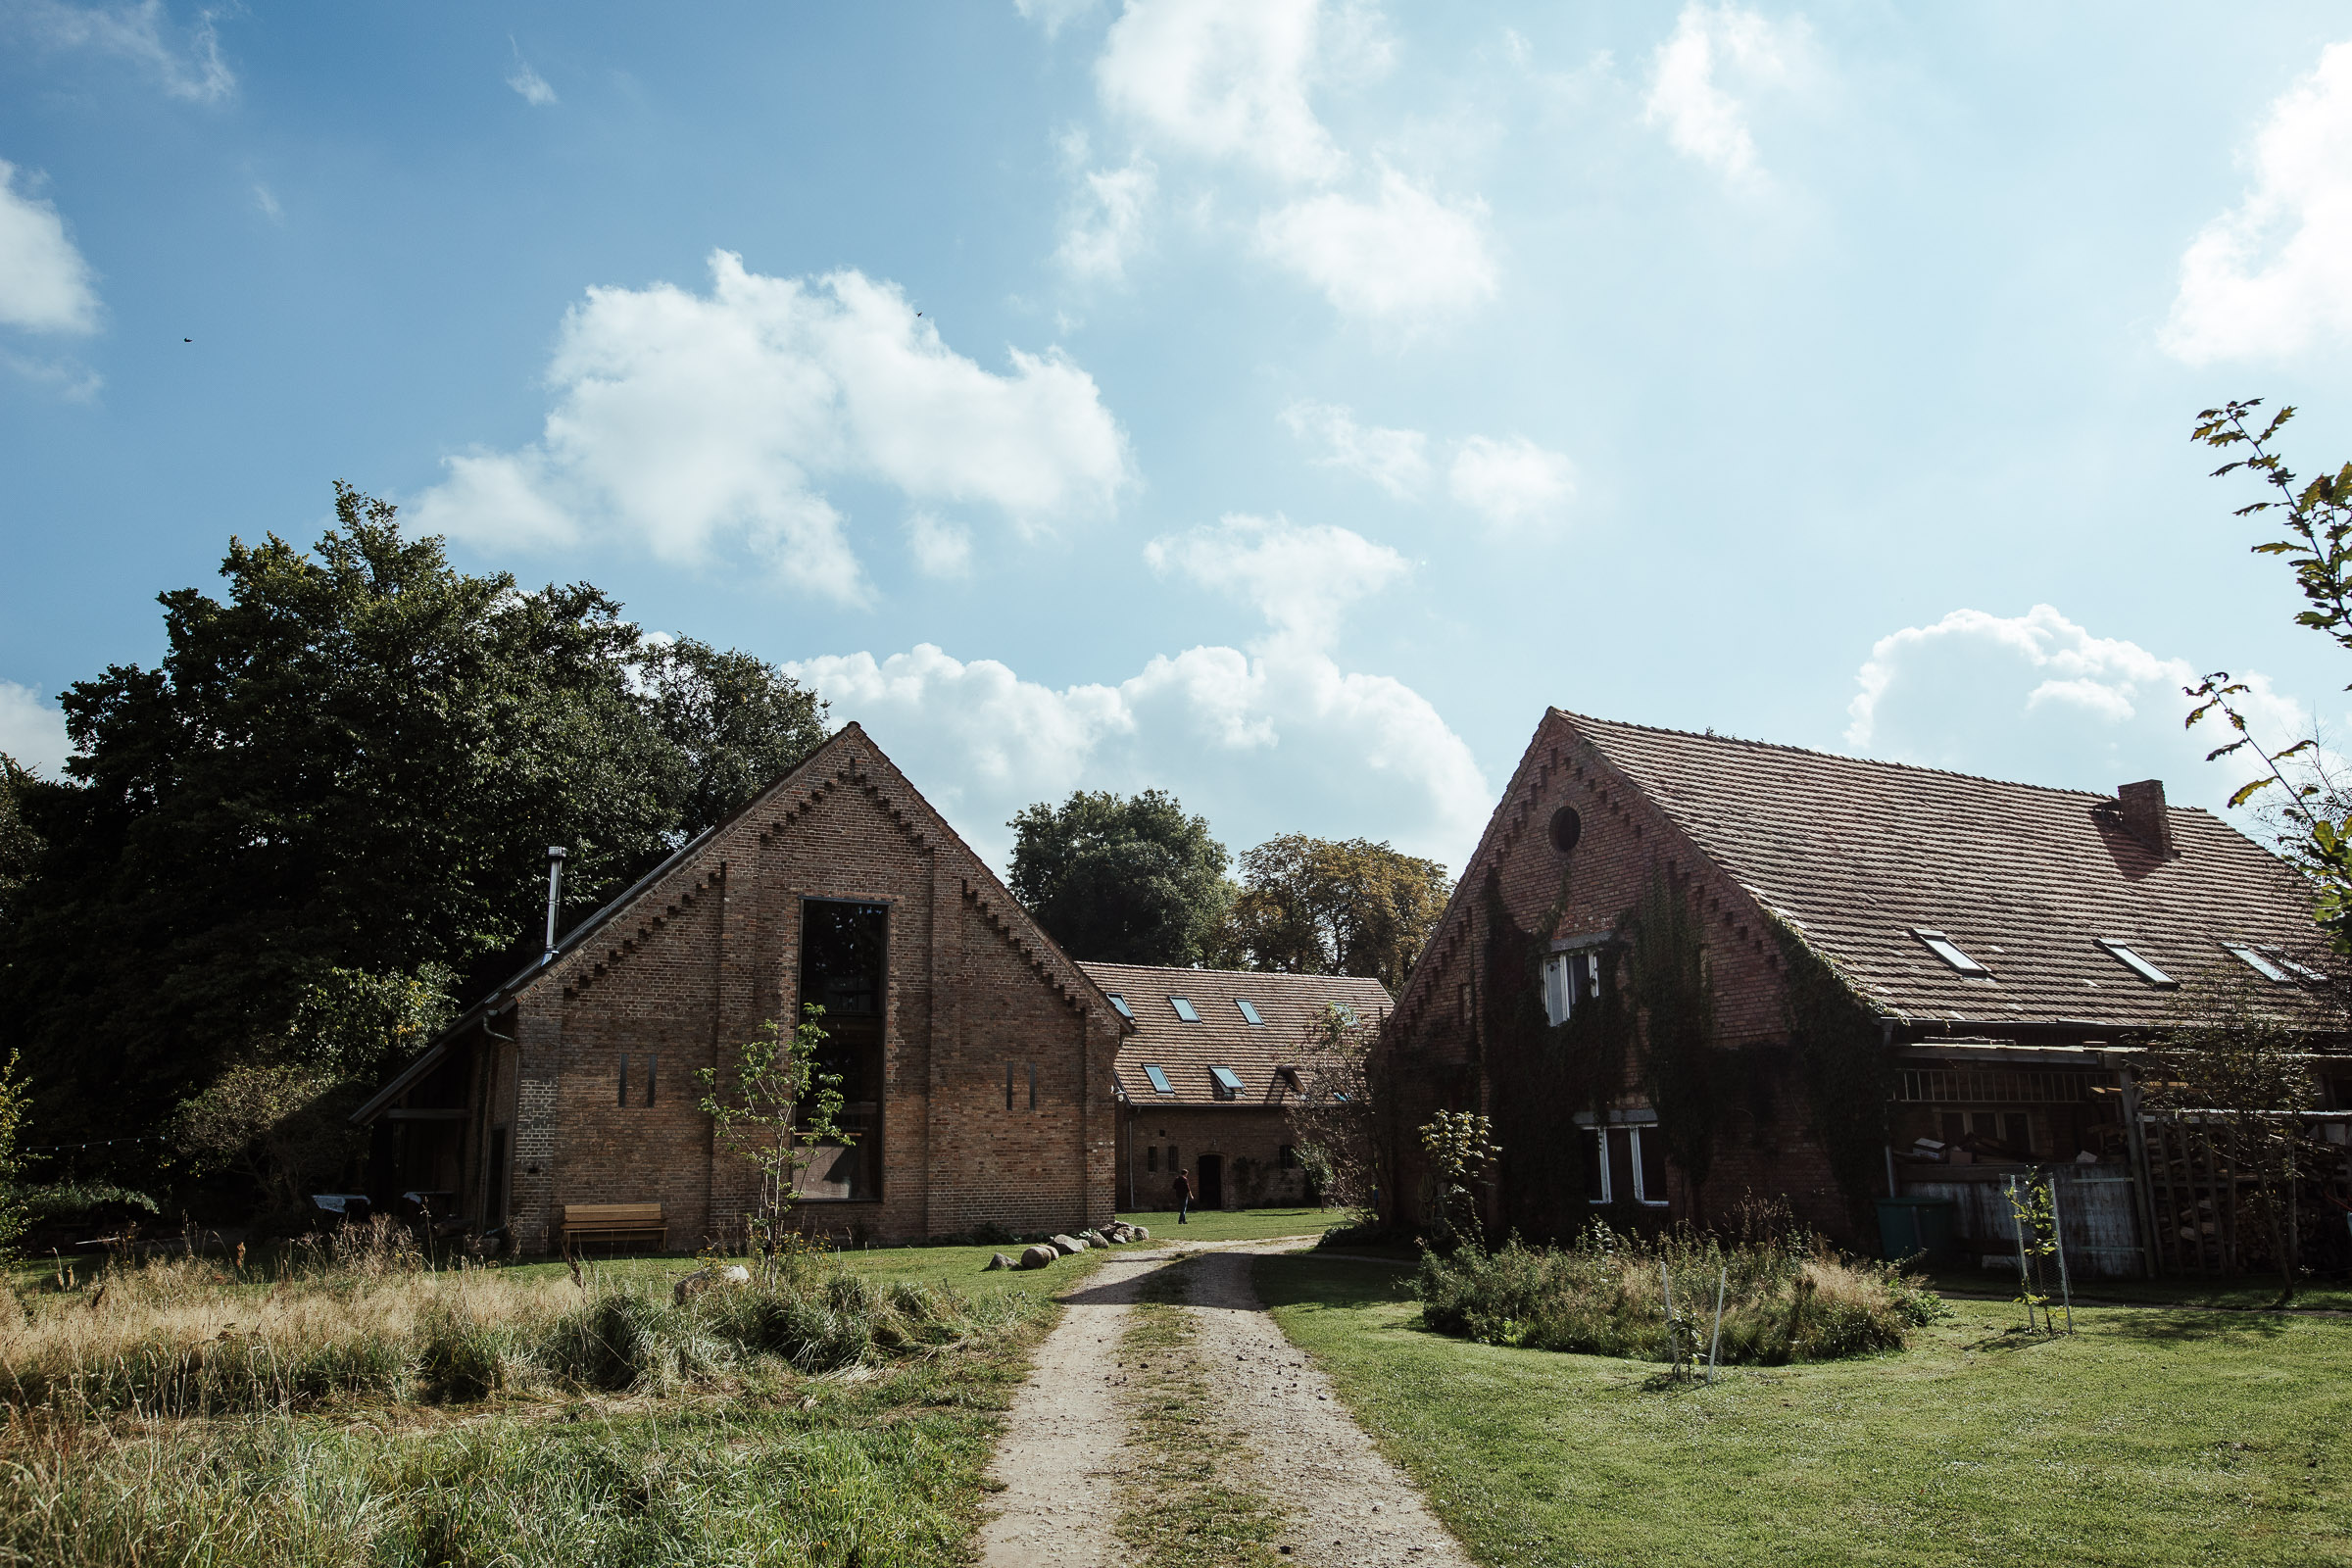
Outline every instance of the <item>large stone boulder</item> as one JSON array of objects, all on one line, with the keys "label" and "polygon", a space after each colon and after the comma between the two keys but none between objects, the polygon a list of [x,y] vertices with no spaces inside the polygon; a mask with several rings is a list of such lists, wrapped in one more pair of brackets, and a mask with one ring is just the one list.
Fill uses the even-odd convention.
[{"label": "large stone boulder", "polygon": [[1022,1269],[1034,1269],[1046,1267],[1062,1254],[1055,1249],[1050,1246],[1039,1244],[1027,1247],[1021,1254],[1016,1266]]},{"label": "large stone boulder", "polygon": [[1060,1253],[1066,1255],[1085,1250],[1088,1244],[1069,1235],[1056,1233],[1049,1239],[1052,1246]]},{"label": "large stone boulder", "polygon": [[1102,1248],[1111,1245],[1109,1240],[1101,1232],[1090,1228],[1076,1233],[1077,1239],[1086,1243],[1091,1247]]},{"label": "large stone boulder", "polygon": [[1015,1259],[1005,1252],[996,1252],[983,1271],[996,1271],[1009,1269],[1015,1266]]}]

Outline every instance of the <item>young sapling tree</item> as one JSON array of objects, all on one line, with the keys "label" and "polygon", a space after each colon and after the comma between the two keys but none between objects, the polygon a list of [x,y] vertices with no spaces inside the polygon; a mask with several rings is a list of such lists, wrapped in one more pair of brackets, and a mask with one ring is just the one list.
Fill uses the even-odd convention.
[{"label": "young sapling tree", "polygon": [[839,1125],[844,1103],[841,1075],[821,1070],[817,1052],[828,1035],[819,1022],[825,1008],[808,1003],[802,1021],[788,1038],[771,1018],[743,1047],[723,1089],[718,1068],[704,1068],[695,1075],[706,1089],[700,1107],[713,1119],[719,1142],[755,1166],[760,1179],[758,1200],[746,1222],[752,1250],[759,1261],[761,1285],[773,1287],[791,1231],[790,1214],[799,1199],[799,1183],[820,1146],[853,1146],[856,1140]]}]

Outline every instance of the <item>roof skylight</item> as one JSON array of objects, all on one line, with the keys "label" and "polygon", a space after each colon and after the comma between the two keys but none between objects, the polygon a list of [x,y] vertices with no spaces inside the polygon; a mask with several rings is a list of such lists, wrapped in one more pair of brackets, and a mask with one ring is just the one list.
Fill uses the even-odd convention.
[{"label": "roof skylight", "polygon": [[1236,1006],[1249,1024],[1255,1025],[1263,1025],[1264,1020],[1252,1004],[1248,999],[1236,999]]},{"label": "roof skylight", "polygon": [[1114,992],[1104,993],[1112,1004],[1122,1016],[1134,1022],[1134,1015],[1122,994]]},{"label": "roof skylight", "polygon": [[1231,1099],[1241,1094],[1244,1088],[1242,1080],[1231,1068],[1222,1066],[1211,1066],[1209,1070],[1216,1085],[1220,1098]]},{"label": "roof skylight", "polygon": [[2318,984],[2324,982],[2327,977],[2320,971],[2288,957],[2274,949],[2271,956],[2276,963],[2295,979],[2307,984]]},{"label": "roof skylight", "polygon": [[2130,945],[2115,939],[2098,939],[2097,945],[2152,985],[2164,988],[2176,988],[2179,983],[2149,960],[2136,953]]},{"label": "roof skylight", "polygon": [[1198,1012],[1188,999],[1171,995],[1168,999],[1173,1009],[1181,1020],[1190,1023],[1200,1022]]},{"label": "roof skylight", "polygon": [[1334,1009],[1338,1012],[1344,1023],[1352,1026],[1358,1022],[1357,1015],[1354,1010],[1348,1004],[1343,1002],[1334,1004]]},{"label": "roof skylight", "polygon": [[1960,974],[1972,976],[1989,976],[1990,970],[1963,951],[1942,932],[1924,928],[1912,928],[1912,934],[1936,956]]},{"label": "roof skylight", "polygon": [[1162,1067],[1155,1064],[1146,1064],[1144,1070],[1154,1092],[1161,1095],[1173,1095],[1173,1089]]},{"label": "roof skylight", "polygon": [[2225,950],[2264,978],[2275,983],[2289,983],[2290,976],[2257,949],[2243,944],[2224,944]]}]

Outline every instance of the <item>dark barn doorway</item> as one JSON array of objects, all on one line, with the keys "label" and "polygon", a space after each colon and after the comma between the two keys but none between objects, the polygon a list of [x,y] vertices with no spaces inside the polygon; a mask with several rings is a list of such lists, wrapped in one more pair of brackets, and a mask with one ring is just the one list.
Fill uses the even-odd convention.
[{"label": "dark barn doorway", "polygon": [[1222,1157],[1215,1154],[1200,1155],[1199,1168],[1200,1185],[1199,1205],[1205,1209],[1222,1209],[1224,1205],[1222,1187]]}]

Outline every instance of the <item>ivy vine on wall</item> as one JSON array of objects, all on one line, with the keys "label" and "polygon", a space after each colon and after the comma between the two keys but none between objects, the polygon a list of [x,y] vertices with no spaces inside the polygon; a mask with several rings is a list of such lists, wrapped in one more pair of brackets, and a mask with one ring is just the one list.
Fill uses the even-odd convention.
[{"label": "ivy vine on wall", "polygon": [[1867,1223],[1886,1135],[1886,1106],[1893,1088],[1893,1071],[1880,1020],[1835,962],[1814,949],[1793,926],[1776,916],[1770,922],[1784,960],[1786,1021],[1814,1129],[1823,1146],[1834,1178],[1859,1225]]}]

